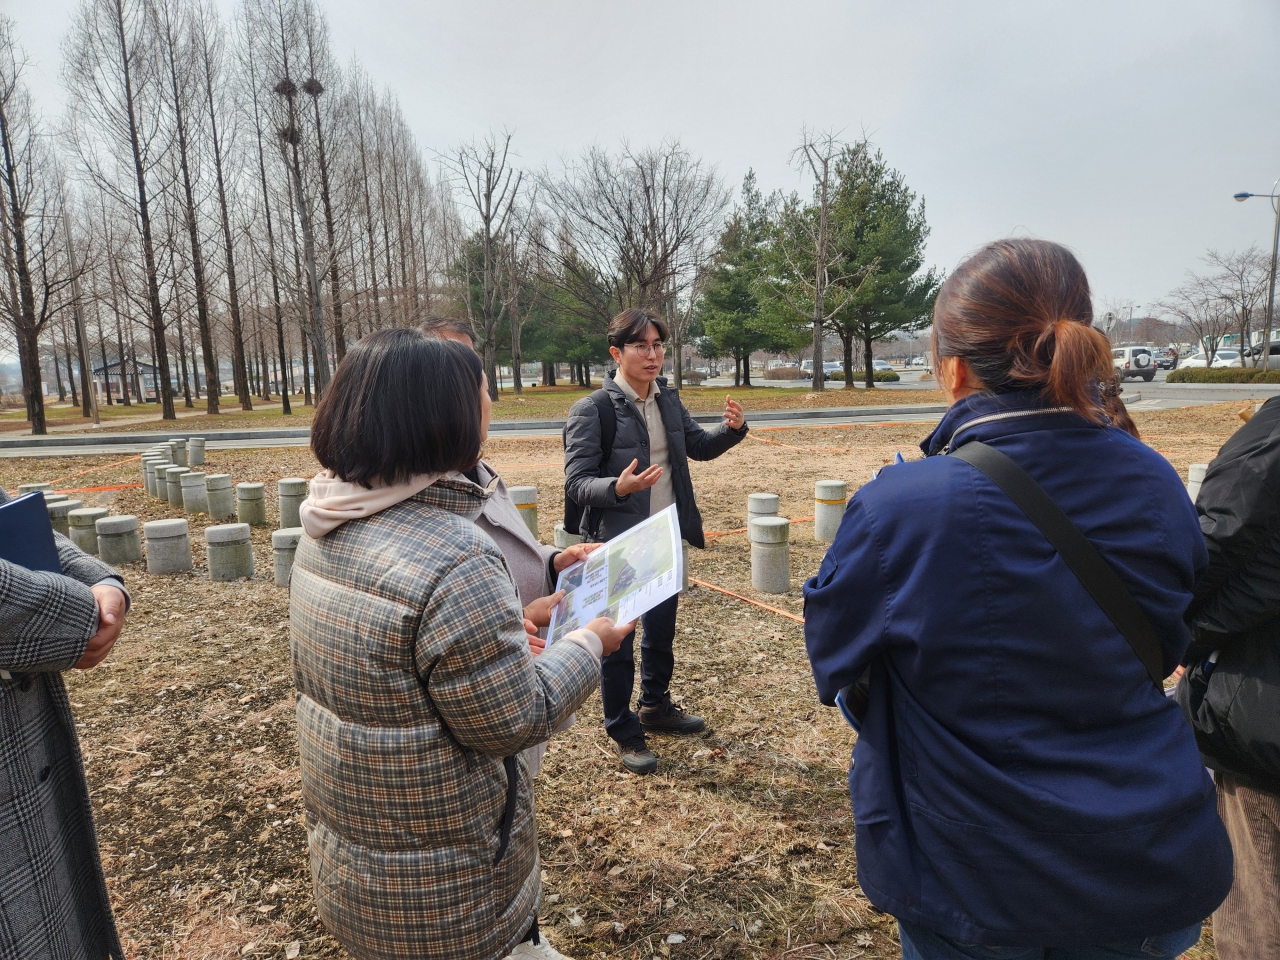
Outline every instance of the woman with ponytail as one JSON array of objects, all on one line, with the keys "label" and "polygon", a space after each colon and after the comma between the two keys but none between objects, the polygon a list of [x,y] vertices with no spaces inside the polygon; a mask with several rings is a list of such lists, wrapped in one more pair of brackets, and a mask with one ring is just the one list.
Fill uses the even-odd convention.
[{"label": "woman with ponytail", "polygon": [[[807,646],[820,698],[841,707],[859,732],[849,779],[856,829],[858,880],[873,904],[899,919],[904,960],[1177,957],[1199,938],[1200,923],[1225,897],[1231,882],[1231,850],[1192,733],[1158,683],[1174,669],[1191,638],[1181,618],[1208,558],[1195,511],[1171,465],[1139,441],[1114,389],[1108,341],[1092,327],[1091,295],[1082,266],[1066,248],[1044,240],[1016,239],[992,242],[960,265],[939,291],[934,313],[934,367],[950,410],[922,446],[924,458],[888,468],[855,495],[818,574],[805,585]],[[1078,553],[1068,562],[1055,546],[1070,542],[1019,506],[1037,485],[1055,517],[1074,530],[1114,588],[1109,596],[1084,587]],[[993,457],[1019,477],[1017,485],[991,466]]]}]

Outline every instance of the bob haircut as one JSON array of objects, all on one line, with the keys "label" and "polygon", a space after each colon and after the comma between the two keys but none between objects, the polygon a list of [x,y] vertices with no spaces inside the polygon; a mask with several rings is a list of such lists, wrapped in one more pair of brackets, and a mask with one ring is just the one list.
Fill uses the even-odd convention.
[{"label": "bob haircut", "polygon": [[346,354],[316,408],[313,419],[311,449],[321,464],[342,480],[368,487],[403,483],[415,475],[470,470],[479,460],[483,441],[480,393],[483,378],[481,361],[472,349],[454,341],[432,338],[414,329],[382,329],[363,338]]},{"label": "bob haircut", "polygon": [[646,335],[650,324],[656,329],[661,340],[666,341],[669,336],[669,330],[665,322],[655,314],[639,308],[630,308],[617,315],[608,326],[607,337],[609,345],[621,349],[628,343],[640,342]]}]

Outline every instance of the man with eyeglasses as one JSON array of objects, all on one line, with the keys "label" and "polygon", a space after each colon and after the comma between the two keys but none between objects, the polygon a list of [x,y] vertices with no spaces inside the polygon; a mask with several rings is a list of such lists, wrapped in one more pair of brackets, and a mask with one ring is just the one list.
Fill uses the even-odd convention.
[{"label": "man with eyeglasses", "polygon": [[[712,460],[736,445],[748,433],[742,406],[727,397],[723,423],[708,430],[697,424],[661,375],[668,327],[657,315],[640,309],[628,309],[613,319],[608,330],[610,354],[618,366],[600,390],[573,405],[565,429],[566,495],[583,508],[579,531],[588,543],[608,540],[675,503],[682,536],[692,546],[704,548],[705,542],[687,460]],[[684,735],[702,733],[706,722],[670,702],[669,686],[674,670],[673,644],[679,597],[673,597],[642,616],[641,689],[638,714],[630,705],[634,686],[634,632],[602,664],[602,697],[606,731],[616,743],[623,767],[637,775],[655,772],[658,759],[648,747],[644,732]]]}]

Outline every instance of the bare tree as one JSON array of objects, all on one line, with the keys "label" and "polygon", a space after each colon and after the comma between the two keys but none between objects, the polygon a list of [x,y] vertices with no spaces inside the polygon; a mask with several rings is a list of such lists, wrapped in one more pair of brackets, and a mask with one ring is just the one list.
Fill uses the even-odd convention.
[{"label": "bare tree", "polygon": [[1206,367],[1212,364],[1222,338],[1231,328],[1234,322],[1234,316],[1215,285],[1204,277],[1190,275],[1185,282],[1154,306],[1176,322],[1187,328],[1206,354]]},{"label": "bare tree", "polygon": [[47,433],[39,352],[39,337],[56,308],[57,296],[72,278],[63,261],[63,239],[59,235],[61,178],[34,111],[28,91],[22,78],[26,58],[15,44],[13,20],[0,15],[0,182],[4,195],[0,228],[8,286],[2,305],[14,329],[22,375],[24,399],[33,434]]},{"label": "bare tree", "polygon": [[[1220,299],[1230,312],[1240,339],[1242,365],[1246,362],[1251,347],[1253,323],[1257,311],[1265,309],[1271,265],[1270,259],[1254,246],[1244,251],[1223,254],[1211,249],[1203,259],[1215,272],[1207,278]],[[1267,369],[1270,351],[1265,342],[1262,351],[1262,367]]]},{"label": "bare tree", "polygon": [[[522,172],[509,165],[511,134],[505,133],[500,137],[493,135],[459,147],[449,162],[477,218],[476,241],[480,247],[480,282],[479,315],[472,320],[483,356],[491,398],[497,399],[496,354],[498,330],[511,302],[510,292],[505,297],[499,274],[500,246],[507,241],[506,235],[523,178]],[[460,251],[469,269],[471,260],[465,241]],[[468,294],[466,301],[471,311],[472,297]]]},{"label": "bare tree", "polygon": [[[99,186],[133,205],[140,231],[155,363],[164,419],[176,419],[161,306],[151,211],[153,197],[147,179],[163,152],[165,143],[156,102],[161,73],[156,62],[156,43],[143,0],[84,0],[65,46],[65,80],[70,94],[72,130],[70,138],[85,168]],[[130,159],[129,187],[115,179],[123,156]]]}]

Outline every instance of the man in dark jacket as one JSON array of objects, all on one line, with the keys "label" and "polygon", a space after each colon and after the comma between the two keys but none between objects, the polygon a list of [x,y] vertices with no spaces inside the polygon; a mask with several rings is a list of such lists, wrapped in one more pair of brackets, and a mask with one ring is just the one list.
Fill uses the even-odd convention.
[{"label": "man in dark jacket", "polygon": [[1215,945],[1222,960],[1280,960],[1280,398],[1272,398],[1224,446],[1209,467],[1196,502],[1211,561],[1187,614],[1195,642],[1184,661],[1190,666],[1178,689],[1178,699],[1193,726],[1204,761],[1215,773],[1219,811],[1230,836],[1235,856],[1234,883],[1228,898],[1213,915]]},{"label": "man in dark jacket", "polygon": [[[656,315],[633,308],[618,315],[609,326],[610,353],[619,368],[604,384],[615,422],[612,445],[607,459],[600,411],[591,397],[580,400],[571,409],[565,431],[566,494],[583,507],[580,531],[587,542],[607,541],[675,503],[682,537],[694,547],[706,546],[687,461],[714,459],[737,444],[748,433],[741,405],[728,398],[722,424],[708,431],[697,424],[664,379],[660,378],[667,327]],[[602,699],[607,734],[617,743],[624,768],[643,775],[656,770],[657,758],[648,748],[643,731],[683,734],[701,733],[706,723],[671,703],[669,689],[674,667],[673,643],[679,597],[672,597],[642,617],[644,633],[641,645],[641,693],[638,716],[630,707],[634,683],[634,632],[602,664]]]},{"label": "man in dark jacket", "polygon": [[[123,625],[128,599],[121,580],[110,567],[81,552],[68,540],[55,534],[63,575],[32,571],[0,559],[0,960],[100,960],[123,957],[100,864],[91,807],[74,722],[61,672],[75,667],[87,670],[107,657]],[[10,499],[0,488],[0,504]]]}]

